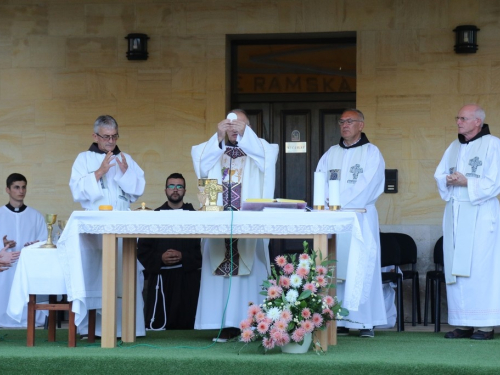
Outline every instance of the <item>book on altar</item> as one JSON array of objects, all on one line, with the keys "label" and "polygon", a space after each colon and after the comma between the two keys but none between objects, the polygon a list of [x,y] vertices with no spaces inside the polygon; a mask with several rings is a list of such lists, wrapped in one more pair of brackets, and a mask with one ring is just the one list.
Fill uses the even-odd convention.
[{"label": "book on altar", "polygon": [[244,211],[252,211],[275,210],[285,210],[294,209],[305,210],[306,202],[302,200],[298,200],[281,198],[266,199],[256,198],[250,198],[243,202],[242,201],[241,210]]}]

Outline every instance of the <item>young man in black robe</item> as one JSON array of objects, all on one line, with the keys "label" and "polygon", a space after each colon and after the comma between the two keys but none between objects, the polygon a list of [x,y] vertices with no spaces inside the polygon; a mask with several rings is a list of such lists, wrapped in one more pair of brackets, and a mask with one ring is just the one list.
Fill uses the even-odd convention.
[{"label": "young man in black robe", "polygon": [[[200,284],[202,259],[200,245],[200,239],[182,238],[140,238],[138,244],[138,258],[149,275],[145,305],[145,321],[146,329],[158,330],[167,329],[193,329],[195,318]],[[184,210],[195,211],[192,204],[182,202],[186,191],[185,178],[179,173],[173,173],[167,178],[165,192],[168,200],[155,211],[166,210],[175,210],[180,209]]]}]

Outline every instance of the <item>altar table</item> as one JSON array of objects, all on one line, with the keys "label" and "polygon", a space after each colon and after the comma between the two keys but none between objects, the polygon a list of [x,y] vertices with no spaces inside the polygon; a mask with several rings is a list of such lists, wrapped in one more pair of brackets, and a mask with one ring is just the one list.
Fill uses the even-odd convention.
[{"label": "altar table", "polygon": [[[357,214],[353,212],[336,212],[324,211],[306,212],[297,210],[256,212],[252,211],[212,212],[173,210],[163,211],[75,211],[71,216],[57,244],[66,283],[68,300],[72,301],[77,326],[89,309],[102,308],[102,326],[101,347],[112,348],[116,346],[116,312],[117,238],[123,238],[122,341],[135,343],[136,264],[136,238],[175,237],[190,238],[226,238],[231,235],[236,238],[248,238],[313,239],[313,248],[321,251],[324,258],[328,253],[331,260],[336,258],[334,241],[328,241],[328,234],[351,232],[350,262],[363,262],[367,251],[372,252],[374,248],[372,239],[365,241],[362,235]],[[350,290],[351,300],[345,301],[344,307],[356,310],[361,298],[362,273],[355,274],[356,282],[346,284],[346,290]],[[329,331],[320,331],[320,342],[323,350],[327,350],[327,345],[336,345],[336,324],[331,324]]]}]

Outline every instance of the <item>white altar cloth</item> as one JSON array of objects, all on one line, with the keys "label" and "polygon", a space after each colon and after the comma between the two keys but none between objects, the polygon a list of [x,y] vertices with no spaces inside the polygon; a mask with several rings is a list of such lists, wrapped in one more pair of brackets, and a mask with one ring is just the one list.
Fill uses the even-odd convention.
[{"label": "white altar cloth", "polygon": [[71,216],[57,244],[57,248],[64,273],[69,301],[73,301],[73,310],[76,315],[76,325],[80,323],[88,309],[102,308],[102,234],[111,234],[140,237],[157,236],[191,236],[199,237],[223,235],[228,236],[263,235],[274,238],[321,234],[352,232],[348,274],[354,275],[346,285],[346,295],[351,297],[343,301],[343,306],[351,310],[356,310],[364,298],[361,294],[363,284],[367,281],[365,275],[358,270],[365,270],[364,264],[374,258],[376,248],[372,237],[364,240],[356,213],[324,211],[307,212],[295,210],[285,212],[260,212],[246,211],[224,212],[207,212],[174,210],[166,211],[75,211]]},{"label": "white altar cloth", "polygon": [[46,242],[38,242],[22,249],[18,262],[13,281],[7,309],[7,314],[17,321],[21,321],[23,312],[27,307],[29,299],[29,294],[46,295],[50,294],[57,295],[61,295],[67,293],[64,275],[59,260],[57,249],[53,248],[39,248]]}]

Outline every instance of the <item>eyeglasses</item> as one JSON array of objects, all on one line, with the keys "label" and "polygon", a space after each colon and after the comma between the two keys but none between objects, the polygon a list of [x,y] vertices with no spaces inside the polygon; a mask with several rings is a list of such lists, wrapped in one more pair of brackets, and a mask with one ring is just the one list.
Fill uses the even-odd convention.
[{"label": "eyeglasses", "polygon": [[458,117],[455,117],[455,120],[458,121],[463,122],[471,120],[475,120],[475,118]]},{"label": "eyeglasses", "polygon": [[184,185],[180,185],[180,184],[177,185],[173,184],[169,184],[168,186],[167,184],[167,188],[173,190],[175,187],[178,190],[182,190],[184,189]]},{"label": "eyeglasses", "polygon": [[345,124],[351,125],[352,124],[355,122],[363,122],[360,120],[349,119],[343,120],[345,119],[340,119],[339,121],[338,119],[338,124],[341,126]]},{"label": "eyeglasses", "polygon": [[104,140],[108,141],[112,140],[116,141],[119,137],[119,135],[118,133],[113,135],[105,135],[103,136],[98,133],[95,133],[97,136]]}]

